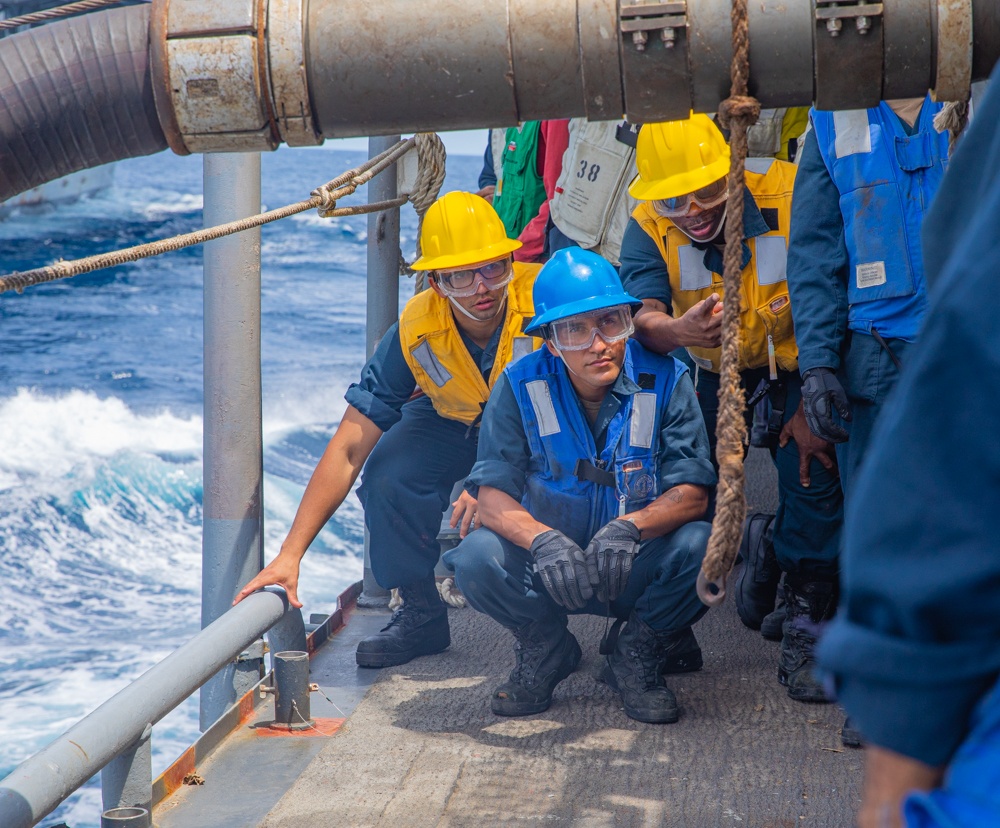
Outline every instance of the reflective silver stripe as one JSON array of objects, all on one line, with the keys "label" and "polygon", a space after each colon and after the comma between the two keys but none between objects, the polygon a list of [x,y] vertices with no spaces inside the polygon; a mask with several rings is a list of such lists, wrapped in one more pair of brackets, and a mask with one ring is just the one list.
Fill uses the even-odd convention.
[{"label": "reflective silver stripe", "polygon": [[438,359],[427,341],[425,340],[410,352],[424,371],[438,387],[442,387],[453,377]]},{"label": "reflective silver stripe", "polygon": [[868,114],[867,110],[846,110],[833,112],[835,139],[835,153],[837,158],[842,158],[853,154],[870,153],[872,149]]},{"label": "reflective silver stripe", "polygon": [[776,284],[787,279],[787,240],[782,236],[763,236],[755,239],[756,254],[756,267],[758,284],[762,286]]},{"label": "reflective silver stripe", "polygon": [[683,245],[678,247],[678,254],[680,274],[680,286],[682,290],[699,290],[707,288],[713,284],[713,274],[704,264],[705,251],[696,249],[693,245]]},{"label": "reflective silver stripe", "polygon": [[630,442],[633,447],[651,448],[652,444],[657,404],[657,398],[655,393],[647,392],[633,394],[630,433]]},{"label": "reflective silver stripe", "polygon": [[763,175],[767,173],[771,168],[776,160],[772,157],[748,157],[745,162],[745,169],[749,172]]},{"label": "reflective silver stripe", "polygon": [[512,353],[511,362],[515,361],[532,352],[533,348],[533,338],[525,336],[514,336],[512,343]]},{"label": "reflective silver stripe", "polygon": [[525,386],[532,404],[539,429],[540,436],[546,436],[559,433],[561,429],[552,400],[548,383],[544,380],[529,381]]}]

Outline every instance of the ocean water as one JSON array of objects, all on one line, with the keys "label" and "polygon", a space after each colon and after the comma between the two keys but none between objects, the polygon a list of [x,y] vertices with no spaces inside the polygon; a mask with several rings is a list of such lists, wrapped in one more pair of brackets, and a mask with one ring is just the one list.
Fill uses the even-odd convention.
[{"label": "ocean water", "polygon": [[[202,249],[197,247],[0,296],[0,778],[196,633],[199,627],[202,484]],[[305,484],[344,410],[343,392],[364,365],[366,216],[323,220],[313,211],[262,228],[262,333],[265,559],[274,558],[290,524]],[[119,163],[112,190],[58,209],[15,213],[0,222],[0,272],[8,273],[179,234],[202,227],[202,160],[164,154]],[[344,588],[361,577],[363,524],[360,506],[352,495],[331,520],[304,560],[300,592],[307,613],[329,611]],[[313,188],[363,160],[364,152],[285,148],[262,157],[262,200],[268,209],[303,200]],[[154,773],[160,772],[197,737],[197,694],[153,728]],[[39,824],[97,828],[101,807],[98,777]],[[450,157],[444,191],[475,188],[481,160],[470,156]],[[412,260],[416,215],[408,205],[402,212],[401,248]],[[400,304],[413,293],[410,279],[400,279]],[[366,200],[363,189],[344,204]]]}]

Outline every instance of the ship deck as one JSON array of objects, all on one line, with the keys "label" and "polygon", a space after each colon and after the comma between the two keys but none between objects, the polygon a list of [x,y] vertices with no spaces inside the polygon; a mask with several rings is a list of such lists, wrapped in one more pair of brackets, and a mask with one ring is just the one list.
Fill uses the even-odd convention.
[{"label": "ship deck", "polygon": [[[573,616],[569,625],[585,650],[580,669],[559,685],[547,713],[515,719],[496,718],[489,710],[489,695],[513,664],[510,633],[470,608],[451,610],[452,644],[449,651],[386,670],[361,670],[353,664],[355,642],[383,625],[386,613],[352,608],[346,627],[313,656],[310,677],[322,690],[312,695],[312,714],[319,728],[294,737],[265,737],[272,712],[268,701],[197,769],[205,784],[182,786],[154,812],[158,828],[247,828],[341,828],[345,826],[481,826],[550,823],[597,828],[616,826],[756,826],[760,828],[850,825],[861,796],[862,752],[842,747],[838,736],[844,713],[835,705],[807,705],[791,701],[776,679],[778,645],[741,626],[730,598],[695,627],[706,660],[702,671],[668,678],[682,708],[679,723],[647,726],[626,717],[617,694],[596,679],[602,662],[597,650],[605,620]],[[755,450],[750,457],[751,505],[773,509],[773,471],[767,458]]]}]

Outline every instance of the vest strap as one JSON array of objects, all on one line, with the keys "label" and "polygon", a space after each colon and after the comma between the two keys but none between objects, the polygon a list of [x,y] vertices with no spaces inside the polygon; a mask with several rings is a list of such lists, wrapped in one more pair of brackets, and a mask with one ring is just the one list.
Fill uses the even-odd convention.
[{"label": "vest strap", "polygon": [[603,469],[599,468],[588,460],[582,458],[577,460],[574,469],[574,476],[579,480],[593,483],[614,489],[616,485],[614,473]]}]

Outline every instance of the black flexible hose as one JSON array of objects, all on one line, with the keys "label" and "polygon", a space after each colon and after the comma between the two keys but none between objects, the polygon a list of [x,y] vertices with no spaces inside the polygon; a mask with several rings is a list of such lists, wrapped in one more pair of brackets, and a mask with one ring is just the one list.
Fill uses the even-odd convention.
[{"label": "black flexible hose", "polygon": [[0,39],[0,201],[70,173],[121,159],[152,154],[168,147],[155,112],[149,64],[149,4],[142,4],[65,19]]}]

